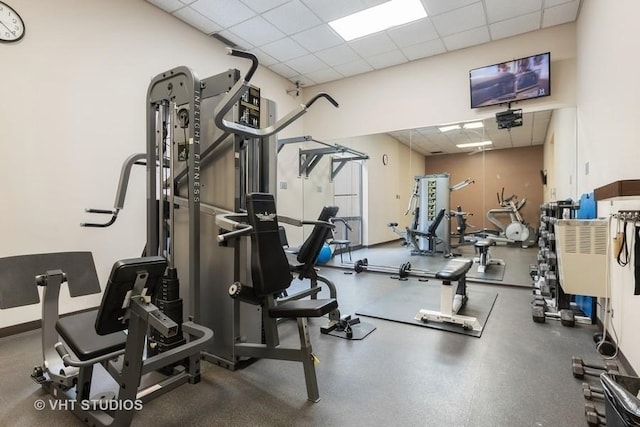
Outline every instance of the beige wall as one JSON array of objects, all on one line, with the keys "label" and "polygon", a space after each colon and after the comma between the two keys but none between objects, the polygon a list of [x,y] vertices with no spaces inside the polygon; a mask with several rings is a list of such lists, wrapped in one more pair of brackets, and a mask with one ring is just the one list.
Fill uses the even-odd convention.
[{"label": "beige wall", "polygon": [[339,114],[335,115],[329,105],[320,106],[315,115],[306,117],[304,122],[305,132],[321,138],[335,138],[375,134],[404,129],[408,129],[483,118],[493,117],[496,112],[504,110],[503,106],[489,107],[473,110],[469,108],[469,69],[541,52],[550,51],[552,60],[552,96],[528,101],[520,106],[528,112],[575,106],[575,86],[576,26],[572,23],[546,29],[408,63],[397,66],[311,87],[305,90],[305,99],[320,91],[329,92],[340,104]]},{"label": "beige wall", "polygon": [[577,180],[576,159],[576,109],[572,108],[554,109],[548,129],[544,147],[544,167],[547,173],[547,184],[544,188],[544,202],[569,199],[579,200],[576,184]]},{"label": "beige wall", "polygon": [[[83,212],[86,207],[111,208],[122,163],[130,154],[145,151],[146,91],[152,77],[171,68],[181,65],[189,66],[202,78],[236,67],[247,71],[247,62],[226,55],[224,46],[144,1],[114,0],[60,0],[53,2],[29,0],[11,0],[12,4],[27,22],[26,37],[18,43],[1,45],[2,67],[0,83],[0,182],[0,256],[75,250],[93,251],[100,279],[105,279],[114,260],[140,255],[145,241],[145,179],[143,167],[133,172],[125,206],[115,225],[107,229],[80,228],[81,221],[96,220]],[[280,117],[301,103],[285,93],[291,83],[260,67],[252,81],[262,88],[262,95],[277,102]],[[40,306],[0,310],[0,327],[40,319]],[[61,304],[63,313],[100,304],[100,295],[70,299],[63,289]],[[280,136],[287,137],[303,133],[301,122],[296,122]]]},{"label": "beige wall", "polygon": [[[364,205],[363,244],[369,246],[397,239],[398,235],[392,232],[387,224],[391,222],[397,222],[401,228],[410,224],[411,220],[405,213],[412,190],[415,176],[424,174],[424,156],[415,152],[386,134],[347,138],[336,141],[341,144],[369,154],[370,159],[364,163]],[[383,165],[382,158],[385,153],[389,159],[387,165]]]},{"label": "beige wall", "polygon": [[[496,195],[504,187],[505,198],[515,193],[519,200],[526,197],[527,201],[520,211],[526,221],[534,227],[539,227],[539,210],[543,195],[543,188],[539,172],[543,167],[543,145],[528,147],[487,151],[473,155],[462,154],[430,156],[426,158],[426,165],[425,169],[427,174],[442,173],[451,173],[451,186],[468,178],[474,179],[475,183],[462,189],[451,192],[450,207],[454,210],[459,204],[464,211],[474,213],[466,222],[475,228],[469,227],[468,232],[485,228],[496,229],[486,218],[487,210],[499,207]],[[508,224],[508,217],[498,219]],[[453,222],[451,230],[456,230]]]}]

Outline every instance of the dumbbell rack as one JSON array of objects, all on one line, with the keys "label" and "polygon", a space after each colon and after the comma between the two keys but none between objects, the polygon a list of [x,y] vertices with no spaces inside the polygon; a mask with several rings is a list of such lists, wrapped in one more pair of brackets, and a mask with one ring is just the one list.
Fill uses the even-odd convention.
[{"label": "dumbbell rack", "polygon": [[556,244],[556,237],[555,222],[560,219],[574,219],[579,205],[571,200],[546,203],[540,206],[540,230],[538,242],[539,249],[537,257],[537,264],[530,267],[530,274],[534,282],[534,294],[535,298],[532,304],[532,312],[533,322],[544,323],[546,318],[559,319],[564,326],[574,326],[575,322],[590,324],[594,323],[595,309],[591,317],[574,314],[575,303],[572,307],[572,295],[565,293],[560,282]]}]

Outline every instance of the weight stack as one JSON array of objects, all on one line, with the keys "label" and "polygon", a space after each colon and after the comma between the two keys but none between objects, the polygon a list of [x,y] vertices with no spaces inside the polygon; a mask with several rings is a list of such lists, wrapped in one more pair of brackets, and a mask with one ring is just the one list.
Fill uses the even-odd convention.
[{"label": "weight stack", "polygon": [[[171,337],[166,337],[153,328],[150,328],[147,346],[147,355],[150,357],[177,347],[186,343],[182,332],[183,314],[183,301],[179,296],[179,282],[176,269],[168,269],[167,273],[158,289],[156,289],[152,302],[156,305],[161,312],[178,324],[178,329],[177,334]],[[160,371],[164,373],[170,374],[174,366],[182,364],[182,362],[178,362],[174,364],[164,367]]]}]

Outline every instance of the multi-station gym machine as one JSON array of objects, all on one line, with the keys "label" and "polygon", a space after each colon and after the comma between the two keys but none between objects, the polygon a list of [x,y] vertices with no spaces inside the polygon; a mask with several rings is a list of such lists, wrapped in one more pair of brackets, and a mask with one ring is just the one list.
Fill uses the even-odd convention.
[{"label": "multi-station gym machine", "polygon": [[[304,114],[315,101],[324,97],[337,107],[337,103],[327,94],[320,93],[276,122],[274,103],[261,98],[259,89],[249,83],[258,65],[257,58],[248,53],[231,49],[229,54],[252,60],[252,66],[243,77],[238,70],[231,70],[199,81],[188,69],[180,68],[160,75],[153,80],[148,93],[147,189],[147,250],[167,254],[182,276],[180,286],[191,314],[200,324],[209,325],[216,336],[202,355],[208,360],[233,369],[240,360],[234,349],[238,339],[260,341],[262,331],[260,307],[229,298],[228,287],[235,282],[250,283],[250,259],[248,239],[229,239],[218,245],[217,234],[231,231],[222,216],[246,211],[246,195],[255,192],[276,194],[276,134]],[[163,218],[156,230],[153,218]]]},{"label": "multi-station gym machine", "polygon": [[[90,212],[113,214],[112,220],[101,226],[112,224],[123,205],[129,173],[133,164],[145,163],[147,179],[147,235],[145,251],[146,255],[163,255],[168,261],[170,278],[178,287],[185,307],[183,318],[193,320],[212,329],[216,335],[201,355],[207,360],[233,370],[244,358],[236,353],[235,347],[239,340],[260,342],[262,333],[261,308],[229,297],[229,286],[235,282],[250,283],[250,252],[248,239],[226,239],[220,244],[217,235],[233,232],[225,218],[236,213],[246,213],[246,195],[255,192],[276,194],[276,134],[306,113],[308,108],[322,97],[337,107],[337,102],[326,93],[318,94],[277,121],[274,102],[261,97],[259,88],[249,83],[258,66],[257,58],[249,53],[229,48],[229,55],[249,59],[253,63],[245,76],[236,68],[201,80],[188,67],[178,67],[158,75],[151,81],[147,96],[147,155],[135,154],[129,157],[123,167],[114,210],[90,210]],[[335,289],[329,284],[331,297],[335,299]],[[289,219],[295,225],[301,226],[303,222]],[[278,215],[279,220],[286,223],[285,218]],[[329,319],[339,316],[338,310]]]},{"label": "multi-station gym machine", "polygon": [[441,174],[432,174],[415,177],[415,187],[409,202],[407,213],[411,211],[413,206],[414,219],[411,227],[406,230],[406,241],[412,248],[412,254],[432,254],[439,252],[446,255],[450,253],[450,227],[449,218],[451,214],[450,209],[450,192],[459,190],[473,183],[472,179],[468,178],[450,187],[450,174],[445,173]]}]

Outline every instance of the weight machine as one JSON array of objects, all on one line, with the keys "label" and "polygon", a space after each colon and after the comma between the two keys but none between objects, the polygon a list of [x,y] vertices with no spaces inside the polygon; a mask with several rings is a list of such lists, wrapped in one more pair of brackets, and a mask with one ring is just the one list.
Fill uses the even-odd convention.
[{"label": "weight machine", "polygon": [[[249,83],[258,66],[258,58],[247,52],[230,49],[228,54],[252,61],[249,70],[243,75],[235,68],[202,80],[188,67],[179,67],[160,74],[152,80],[147,93],[147,150],[142,161],[140,155],[129,157],[146,164],[147,180],[147,206],[146,255],[162,255],[179,275],[179,289],[187,308],[185,318],[191,318],[215,331],[215,339],[204,348],[202,356],[207,360],[229,369],[235,369],[242,362],[254,357],[269,357],[257,351],[252,357],[249,350],[238,351],[237,343],[244,340],[259,342],[263,333],[263,308],[227,296],[229,285],[238,281],[251,286],[252,280],[250,264],[251,242],[247,239],[224,239],[218,243],[217,236],[235,232],[226,217],[247,212],[247,193],[276,193],[276,134],[306,113],[311,106],[321,98],[338,107],[337,102],[328,94],[321,92],[276,121],[275,104],[260,96],[260,89]],[[114,210],[91,210],[112,214],[113,221],[122,207],[127,184],[120,184]],[[298,298],[317,294],[320,289],[316,280],[310,287],[315,289],[302,291]],[[332,283],[325,283],[332,299],[336,298],[336,290]],[[329,314],[330,319],[341,317],[336,306]],[[131,159],[123,168],[123,177],[135,162]]]},{"label": "weight machine", "polygon": [[433,255],[439,252],[450,257],[450,226],[449,219],[451,215],[450,208],[450,192],[459,190],[475,182],[468,178],[450,187],[450,173],[415,176],[415,185],[405,215],[412,211],[413,219],[411,227],[407,227],[405,232],[399,232],[396,222],[387,224],[397,234],[404,238],[407,246],[411,249],[411,254],[426,255]]}]

